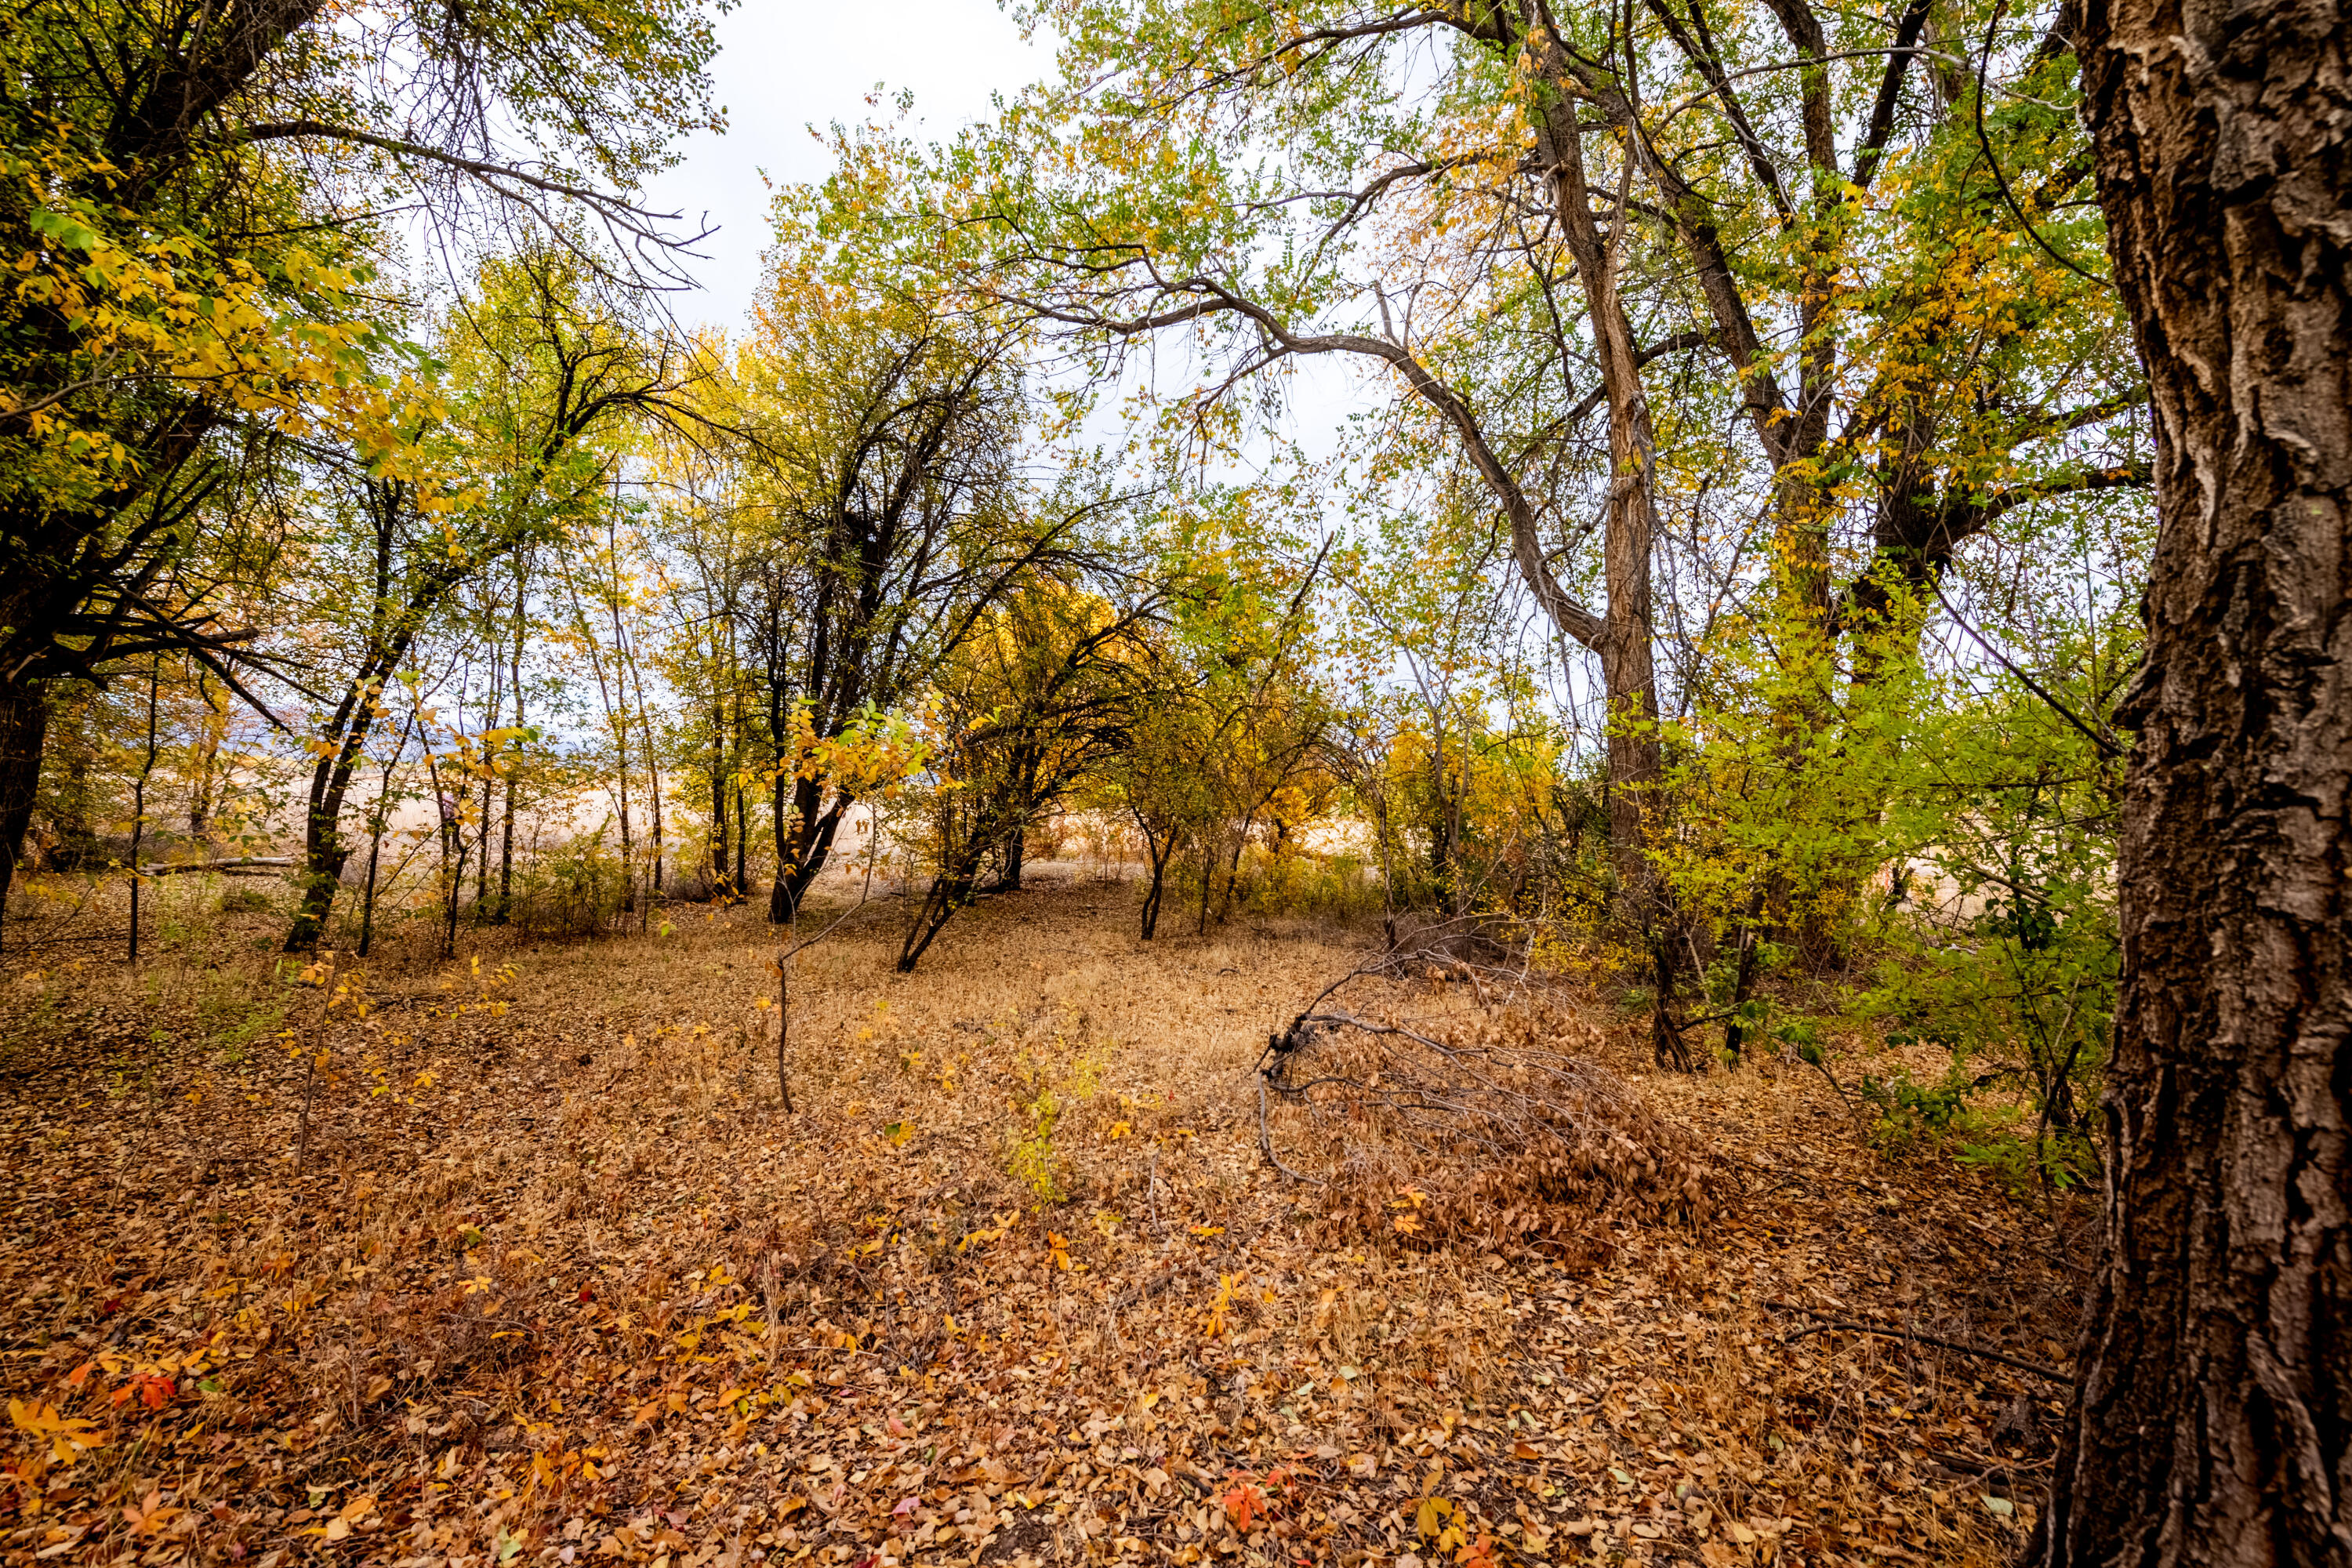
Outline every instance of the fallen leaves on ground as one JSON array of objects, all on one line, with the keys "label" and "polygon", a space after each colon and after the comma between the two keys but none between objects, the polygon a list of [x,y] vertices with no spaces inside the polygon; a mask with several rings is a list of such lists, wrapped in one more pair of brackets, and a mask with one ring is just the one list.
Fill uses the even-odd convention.
[{"label": "fallen leaves on ground", "polygon": [[[1373,939],[1303,921],[1139,944],[1123,889],[1077,886],[990,900],[906,979],[886,973],[897,933],[880,906],[797,962],[788,1047],[796,1115],[776,1096],[771,935],[745,910],[676,913],[674,935],[494,952],[488,965],[344,966],[344,1003],[198,952],[128,974],[91,961],[11,983],[0,1119],[10,1237],[0,1258],[8,1404],[0,1544],[49,1563],[614,1563],[1145,1562],[1443,1564],[1997,1563],[2028,1530],[2061,1389],[2005,1365],[1901,1339],[1821,1329],[1821,1316],[1996,1347],[2026,1363],[2063,1362],[2068,1288],[2046,1218],[1933,1154],[1887,1160],[1816,1072],[1763,1065],[1697,1080],[1649,1074],[1646,1042],[1590,999],[1542,1026],[1709,1158],[1709,1200],[1697,1218],[1580,1198],[1475,1245],[1412,1178],[1358,1220],[1261,1156],[1252,1064],[1269,1031]],[[1368,1003],[1469,1026],[1484,1015],[1461,987],[1381,981]],[[1346,1159],[1348,1129],[1322,1126],[1323,1154]]]}]

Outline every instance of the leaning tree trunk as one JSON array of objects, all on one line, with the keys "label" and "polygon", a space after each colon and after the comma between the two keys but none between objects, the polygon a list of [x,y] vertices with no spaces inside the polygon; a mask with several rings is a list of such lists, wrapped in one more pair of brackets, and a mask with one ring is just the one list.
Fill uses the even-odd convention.
[{"label": "leaning tree trunk", "polygon": [[2126,784],[2121,856],[2124,973],[2106,1118],[2112,1144],[2105,1231],[2043,1541],[2051,1565],[2352,1563],[2352,980],[2346,908],[2352,900],[2352,89],[2343,15],[2336,1],[2078,0],[2076,28],[2114,268],[2151,376],[2161,519],[2147,601],[2147,659],[2123,710],[2140,735]]}]

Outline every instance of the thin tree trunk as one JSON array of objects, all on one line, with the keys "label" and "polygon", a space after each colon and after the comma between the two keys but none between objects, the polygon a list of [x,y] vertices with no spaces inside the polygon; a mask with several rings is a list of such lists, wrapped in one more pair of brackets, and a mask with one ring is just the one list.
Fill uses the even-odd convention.
[{"label": "thin tree trunk", "polygon": [[157,760],[158,747],[157,732],[161,655],[156,656],[152,667],[146,730],[146,746],[142,768],[134,784],[134,805],[129,861],[131,876],[130,897],[130,927],[127,961],[136,964],[139,955],[143,878],[139,871],[146,812],[145,807],[146,791]]},{"label": "thin tree trunk", "polygon": [[1746,1029],[1741,1012],[1752,993],[1759,961],[1759,925],[1765,907],[1765,885],[1760,879],[1751,896],[1738,930],[1735,977],[1728,1007],[1730,1016],[1726,1024],[1723,1047],[1729,1065],[1735,1067],[1740,1062]]},{"label": "thin tree trunk", "polygon": [[738,898],[748,898],[752,890],[748,873],[747,852],[749,827],[746,793],[739,781],[735,787],[735,813],[736,831],[734,853],[734,881]]},{"label": "thin tree trunk", "polygon": [[[1603,554],[1607,600],[1598,644],[1609,714],[1608,745],[1610,837],[1619,885],[1621,918],[1639,930],[1659,920],[1659,884],[1646,851],[1646,825],[1661,765],[1654,651],[1651,557],[1654,532],[1654,439],[1633,331],[1618,289],[1631,224],[1618,220],[1604,235],[1593,216],[1576,100],[1564,100],[1538,119],[1537,142],[1550,172],[1555,209],[1584,292],[1609,415],[1611,477],[1605,517]],[[1627,206],[1634,151],[1629,144],[1617,201],[1621,214]]]},{"label": "thin tree trunk", "polygon": [[503,665],[494,642],[489,660],[490,682],[486,702],[482,762],[484,770],[480,816],[481,829],[478,838],[485,852],[476,857],[476,922],[479,923],[489,896],[489,858],[487,851],[497,784],[496,745],[486,737],[498,728],[499,714],[501,708]]},{"label": "thin tree trunk", "polygon": [[1155,837],[1147,820],[1139,810],[1132,813],[1144,837],[1150,879],[1141,911],[1139,940],[1153,941],[1163,896],[1165,869],[1174,848],[1176,835],[1172,827],[1163,837]]},{"label": "thin tree trunk", "polygon": [[772,887],[769,918],[771,924],[785,924],[791,921],[792,906],[787,899],[786,887],[791,867],[787,859],[788,843],[785,828],[785,804],[788,793],[786,777],[779,777],[771,784],[772,826],[776,859],[775,879]]},{"label": "thin tree trunk", "polygon": [[656,893],[662,891],[664,868],[664,827],[661,776],[651,720],[651,709],[644,691],[642,674],[633,656],[628,656],[623,670],[625,679],[633,675],[635,680],[642,737],[649,774],[648,798],[650,803],[652,862],[651,889]]},{"label": "thin tree trunk", "polygon": [[373,913],[376,905],[381,843],[387,823],[390,805],[390,786],[395,771],[415,723],[414,715],[404,722],[400,740],[390,758],[383,763],[377,797],[371,817],[371,849],[363,898],[362,922],[357,952],[362,958],[369,954],[372,945]]},{"label": "thin tree trunk", "polygon": [[[525,727],[527,697],[522,679],[522,660],[529,623],[527,612],[530,553],[524,551],[517,555],[514,637],[509,671],[515,727]],[[501,925],[508,921],[511,900],[517,783],[516,770],[510,769],[504,784],[499,892],[495,919]]]},{"label": "thin tree trunk", "polygon": [[617,807],[625,879],[623,913],[634,912],[636,908],[634,844],[628,797],[628,773],[626,736],[625,723],[616,727],[618,755]]},{"label": "thin tree trunk", "polygon": [[744,722],[740,665],[735,661],[731,640],[729,668],[735,686],[732,700],[731,736],[737,771],[734,776],[734,849],[733,892],[737,900],[748,900],[753,891],[748,877],[748,844],[751,835],[747,795],[740,771],[745,766],[748,748]]},{"label": "thin tree trunk", "polygon": [[709,876],[713,894],[723,901],[731,902],[733,891],[728,885],[727,868],[729,840],[725,719],[723,703],[714,702],[712,712],[712,750],[710,766],[711,804]]},{"label": "thin tree trunk", "polygon": [[1005,841],[1003,869],[995,888],[997,892],[1016,892],[1022,890],[1025,855],[1025,826],[1015,826]]},{"label": "thin tree trunk", "polygon": [[[600,699],[608,724],[615,739],[617,768],[616,800],[624,870],[623,913],[634,912],[636,908],[633,834],[628,804],[628,749],[625,683],[622,689],[622,709],[615,709],[612,681],[607,678],[604,662],[588,620],[574,581],[566,571],[566,581],[573,604],[576,621],[599,688]],[[617,638],[620,627],[617,603],[613,605],[613,617]]]},{"label": "thin tree trunk", "polygon": [[2140,738],[2127,767],[2119,860],[2123,969],[2106,1114],[2109,1147],[2105,1230],[2041,1547],[2050,1565],[2352,1563],[2352,95],[2341,7],[2314,2],[2227,6],[2213,0],[2079,0],[2074,17],[2114,270],[2150,374],[2160,521],[2148,592],[2145,664],[2119,710]]},{"label": "thin tree trunk", "polygon": [[462,836],[461,802],[443,789],[437,768],[437,760],[428,748],[426,757],[440,820],[445,877],[447,884],[446,918],[443,957],[454,957],[457,904],[467,855]]},{"label": "thin tree trunk", "polygon": [[650,882],[652,892],[658,894],[663,889],[665,852],[661,783],[658,763],[654,759],[649,736],[646,742],[649,775],[648,791],[651,817],[651,848],[652,861]]}]

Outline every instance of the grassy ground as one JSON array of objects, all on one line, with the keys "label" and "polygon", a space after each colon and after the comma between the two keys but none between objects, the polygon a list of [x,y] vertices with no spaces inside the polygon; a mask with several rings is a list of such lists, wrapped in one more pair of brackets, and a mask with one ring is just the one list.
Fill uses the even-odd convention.
[{"label": "grassy ground", "polygon": [[344,1563],[1147,1562],[1993,1563],[2023,1538],[2061,1387],[2003,1362],[1822,1325],[1825,1316],[1997,1348],[2018,1363],[2063,1364],[2049,1218],[1930,1154],[1885,1159],[1822,1073],[1770,1062],[1696,1080],[1652,1074],[1639,1030],[1591,997],[1510,995],[1423,975],[1356,982],[1349,1005],[1451,1048],[1569,1052],[1582,1141],[1572,1159],[1381,1111],[1392,1058],[1351,1058],[1357,1088],[1260,1119],[1255,1066],[1270,1032],[1377,946],[1376,933],[1297,921],[1137,942],[1129,887],[1079,881],[991,900],[953,925],[911,978],[888,973],[904,910],[877,902],[795,962],[781,1105],[772,934],[750,910],[665,910],[667,931],[556,947],[462,935],[457,963],[385,959],[303,977],[269,953],[270,916],[223,918],[131,973],[96,943],[50,943],[0,968],[0,1147],[7,1162],[0,1310],[8,1408],[0,1553],[64,1562]]}]

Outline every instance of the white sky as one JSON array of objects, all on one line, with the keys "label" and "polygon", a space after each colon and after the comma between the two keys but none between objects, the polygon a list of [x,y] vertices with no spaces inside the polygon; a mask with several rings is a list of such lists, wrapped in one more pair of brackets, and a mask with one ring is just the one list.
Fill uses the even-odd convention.
[{"label": "white sky", "polygon": [[[896,94],[911,90],[915,121],[905,132],[919,141],[942,141],[992,112],[992,97],[1013,95],[1055,71],[1053,38],[1046,33],[1027,43],[996,0],[898,0],[893,4],[820,4],[806,0],[747,0],[718,23],[719,52],[712,67],[717,100],[729,110],[727,134],[697,133],[681,144],[682,161],[649,185],[646,205],[719,226],[691,268],[701,289],[672,301],[677,319],[739,330],[747,320],[771,234],[768,213],[771,186],[820,180],[832,171],[828,149],[809,129],[895,116]],[[1385,402],[1393,393],[1355,365],[1328,359],[1297,365],[1289,388],[1296,435],[1318,457],[1328,450],[1339,423],[1350,409]],[[866,101],[879,89],[880,106]]]},{"label": "white sky", "polygon": [[713,67],[717,100],[729,110],[727,134],[697,133],[684,146],[682,163],[651,184],[646,205],[720,226],[702,248],[708,258],[692,265],[702,291],[675,302],[677,317],[735,329],[745,320],[759,280],[761,256],[768,242],[769,180],[780,184],[823,179],[831,158],[807,128],[857,121],[877,113],[865,101],[879,84],[887,99],[910,89],[918,122],[908,130],[919,140],[941,140],[990,112],[992,93],[1010,95],[1054,68],[1050,39],[1024,44],[1016,26],[992,0],[893,0],[892,4],[747,0],[717,24],[720,50]]}]

